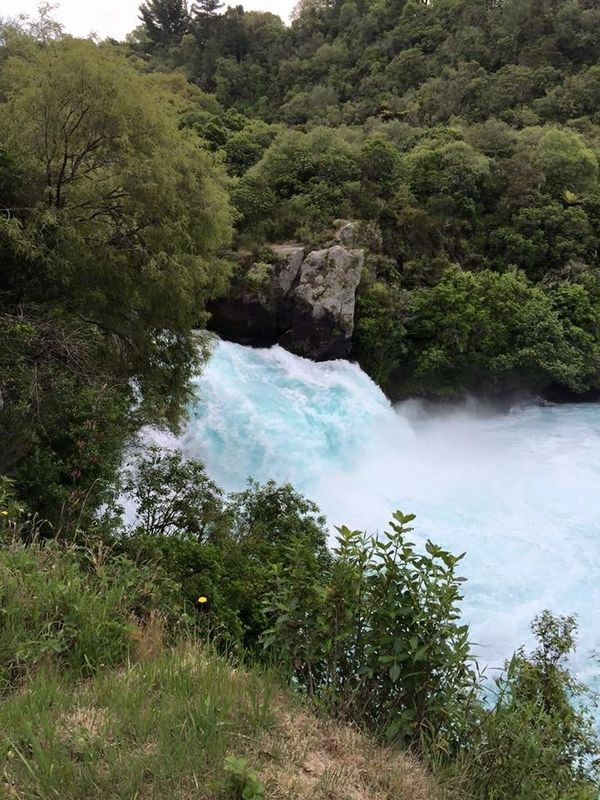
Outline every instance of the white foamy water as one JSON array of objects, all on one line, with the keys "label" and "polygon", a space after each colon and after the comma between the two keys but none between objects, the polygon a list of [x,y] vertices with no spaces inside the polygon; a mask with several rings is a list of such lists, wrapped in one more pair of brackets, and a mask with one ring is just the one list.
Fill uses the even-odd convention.
[{"label": "white foamy water", "polygon": [[577,613],[580,625],[578,668],[582,674],[597,671],[588,658],[592,649],[600,649],[600,628],[596,620],[600,601],[600,405],[519,408],[508,414],[496,414],[476,406],[429,415],[415,402],[392,407],[377,386],[357,366],[341,361],[316,364],[292,355],[278,347],[258,351],[228,343],[219,343],[199,383],[199,400],[179,444],[185,452],[203,460],[211,476],[228,490],[241,488],[247,479],[289,481],[319,504],[332,527],[341,524],[373,531],[383,529],[393,509],[416,513],[416,542],[430,538],[456,553],[466,551],[461,572],[466,576],[464,610],[482,661],[496,666],[518,646],[530,641],[528,626],[534,615],[546,607],[558,613]]}]

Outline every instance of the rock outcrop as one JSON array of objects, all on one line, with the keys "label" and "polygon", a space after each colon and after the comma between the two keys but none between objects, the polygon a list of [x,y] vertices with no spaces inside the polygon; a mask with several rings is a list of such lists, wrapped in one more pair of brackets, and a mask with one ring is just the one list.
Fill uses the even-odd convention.
[{"label": "rock outcrop", "polygon": [[295,244],[280,244],[271,246],[271,250],[276,260],[273,266],[273,287],[275,295],[283,298],[287,296],[293,287],[304,259],[305,253],[305,249],[303,245]]},{"label": "rock outcrop", "polygon": [[364,262],[363,252],[359,250],[350,250],[341,245],[335,245],[326,249],[310,252],[300,266],[296,281],[290,292],[291,305],[287,329],[280,338],[280,343],[289,350],[318,360],[345,356],[349,353],[354,325],[355,294],[361,275]]},{"label": "rock outcrop", "polygon": [[363,250],[347,248],[341,241],[353,242],[355,231],[346,228],[355,224],[342,220],[335,243],[324,248],[306,253],[304,246],[296,243],[274,245],[270,248],[273,255],[273,263],[241,264],[228,296],[212,302],[209,307],[212,315],[211,328],[224,337],[244,344],[267,346],[277,343],[294,353],[317,360],[345,357],[349,354],[354,326],[355,295],[364,264]]}]

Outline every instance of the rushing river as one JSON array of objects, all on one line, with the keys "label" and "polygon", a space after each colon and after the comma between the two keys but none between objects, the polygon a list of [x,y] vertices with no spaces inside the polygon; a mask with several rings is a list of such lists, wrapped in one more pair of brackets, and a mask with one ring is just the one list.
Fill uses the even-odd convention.
[{"label": "rushing river", "polygon": [[219,343],[199,383],[199,401],[180,444],[185,452],[203,460],[211,476],[228,490],[242,487],[247,479],[289,481],[319,504],[332,527],[342,524],[373,531],[382,529],[394,509],[416,513],[416,542],[430,538],[455,552],[467,551],[461,570],[466,577],[464,612],[482,661],[496,666],[519,645],[529,642],[528,623],[539,610],[578,614],[580,627],[578,665],[581,675],[598,672],[588,657],[600,642],[600,405],[521,407],[503,415],[475,405],[431,415],[414,401],[392,407],[380,390],[356,365],[341,361],[316,364],[292,355],[278,347],[258,351],[229,343]]}]

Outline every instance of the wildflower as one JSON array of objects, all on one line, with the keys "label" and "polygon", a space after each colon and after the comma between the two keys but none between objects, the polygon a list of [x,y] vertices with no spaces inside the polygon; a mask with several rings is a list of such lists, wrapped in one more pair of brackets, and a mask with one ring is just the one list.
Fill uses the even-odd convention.
[{"label": "wildflower", "polygon": [[0,510],[0,516],[1,516],[5,517],[9,515],[9,513],[8,511],[3,509],[4,510]]},{"label": "wildflower", "polygon": [[199,598],[198,596],[197,602],[200,604],[204,604],[208,602],[208,598],[204,596],[200,596]]}]

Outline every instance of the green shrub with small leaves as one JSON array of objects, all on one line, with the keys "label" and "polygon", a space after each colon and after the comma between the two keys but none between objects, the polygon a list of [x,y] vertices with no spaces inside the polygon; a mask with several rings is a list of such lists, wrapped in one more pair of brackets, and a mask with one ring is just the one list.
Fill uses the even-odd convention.
[{"label": "green shrub with small leaves", "polygon": [[201,595],[208,599],[198,611],[200,627],[232,648],[242,644],[251,651],[255,650],[264,625],[262,602],[273,586],[272,567],[287,564],[289,557],[288,545],[292,544],[302,550],[302,558],[296,558],[298,566],[324,574],[331,560],[326,541],[325,522],[317,507],[288,485],[280,486],[271,481],[263,485],[251,481],[245,490],[227,496],[207,476],[203,466],[196,460],[183,458],[182,453],[151,446],[127,468],[123,483],[123,492],[136,519],[132,527],[123,527],[118,544],[120,550],[140,564],[149,565],[157,564],[180,585],[183,602],[193,607]]},{"label": "green shrub with small leaves", "polygon": [[576,622],[572,616],[554,616],[547,610],[535,618],[531,626],[538,644],[529,655],[522,649],[517,651],[495,683],[495,689],[491,704],[481,710],[468,732],[459,760],[463,777],[462,790],[467,797],[498,800],[594,800],[600,794],[600,741],[591,708],[590,693],[573,675],[568,666],[567,658],[574,649],[576,638]]}]

